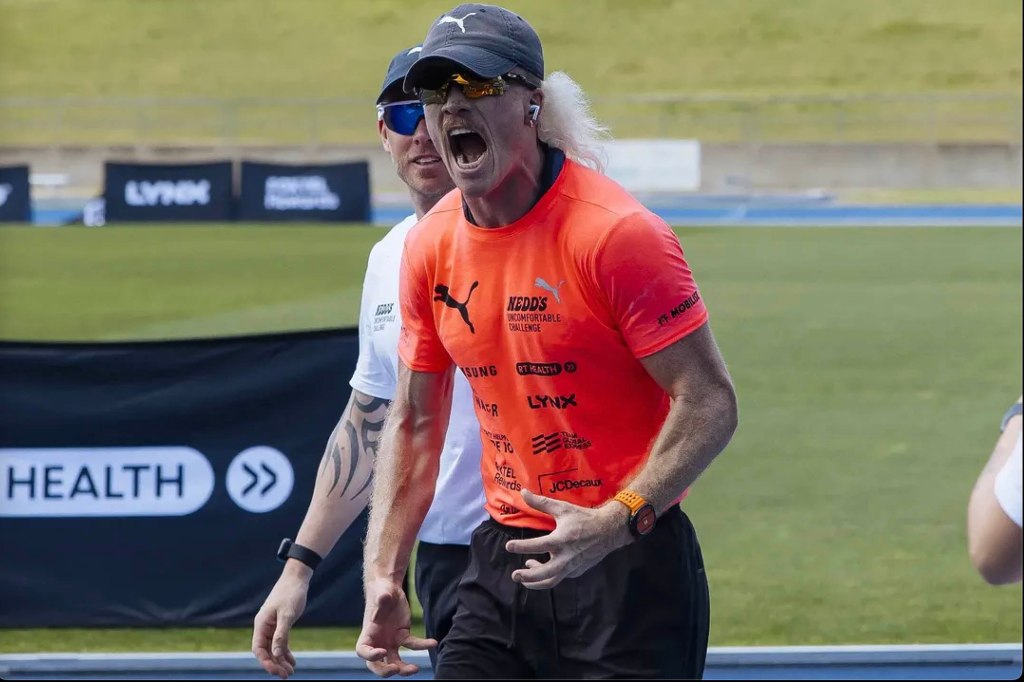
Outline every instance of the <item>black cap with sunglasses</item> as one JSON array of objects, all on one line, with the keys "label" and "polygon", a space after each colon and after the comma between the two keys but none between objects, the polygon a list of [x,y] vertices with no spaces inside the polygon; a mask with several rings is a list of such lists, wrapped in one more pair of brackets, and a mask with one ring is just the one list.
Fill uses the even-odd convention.
[{"label": "black cap with sunglasses", "polygon": [[493,5],[470,3],[460,5],[438,18],[431,26],[416,61],[409,70],[404,82],[406,92],[438,88],[452,76],[453,66],[483,79],[491,79],[505,75],[517,67],[534,88],[539,86],[544,77],[544,62],[542,45],[538,35],[526,20],[509,10]]}]

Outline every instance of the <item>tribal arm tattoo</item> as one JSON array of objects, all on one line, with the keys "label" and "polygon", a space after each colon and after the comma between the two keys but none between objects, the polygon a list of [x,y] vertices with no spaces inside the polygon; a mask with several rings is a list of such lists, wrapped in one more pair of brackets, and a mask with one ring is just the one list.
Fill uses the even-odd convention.
[{"label": "tribal arm tattoo", "polygon": [[[298,543],[325,557],[368,504],[375,463],[378,436],[382,429],[390,402],[353,391],[336,427],[330,437],[319,467],[312,497],[305,517],[294,540]],[[293,568],[300,562],[290,562]]]},{"label": "tribal arm tattoo", "polygon": [[345,497],[351,492],[349,499],[355,499],[371,485],[373,464],[376,458],[378,442],[383,428],[390,401],[366,395],[358,391],[353,391],[348,410],[331,435],[319,474],[324,475],[326,467],[331,466],[332,481],[325,493],[329,496],[334,492],[345,477],[338,496]]}]

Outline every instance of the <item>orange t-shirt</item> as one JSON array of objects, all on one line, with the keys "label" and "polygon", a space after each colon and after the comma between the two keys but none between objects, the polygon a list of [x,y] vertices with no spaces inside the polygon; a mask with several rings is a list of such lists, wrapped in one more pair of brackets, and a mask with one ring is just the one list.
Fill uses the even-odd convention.
[{"label": "orange t-shirt", "polygon": [[483,444],[482,471],[488,511],[493,518],[507,525],[552,530],[554,519],[523,504],[519,490],[525,487],[536,493],[590,507],[599,506],[620,491],[643,465],[668,413],[669,397],[638,362],[704,325],[708,316],[679,242],[669,227],[612,180],[567,159],[554,183],[531,210],[513,225],[482,229],[465,219],[460,191],[450,192],[408,235],[403,256],[400,295],[403,322],[398,354],[412,371],[439,372],[456,363],[473,388]]}]

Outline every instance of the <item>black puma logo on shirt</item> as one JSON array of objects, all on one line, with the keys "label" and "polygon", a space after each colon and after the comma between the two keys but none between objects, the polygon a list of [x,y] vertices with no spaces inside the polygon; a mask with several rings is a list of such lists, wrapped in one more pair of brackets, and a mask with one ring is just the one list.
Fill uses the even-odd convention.
[{"label": "black puma logo on shirt", "polygon": [[470,320],[467,308],[471,295],[480,282],[474,281],[471,286],[465,302],[459,302],[451,296],[448,286],[443,284],[436,285],[434,290],[436,295],[433,301],[442,301],[447,306],[459,311],[464,321],[468,326],[471,332],[475,335],[475,329],[473,324]]}]

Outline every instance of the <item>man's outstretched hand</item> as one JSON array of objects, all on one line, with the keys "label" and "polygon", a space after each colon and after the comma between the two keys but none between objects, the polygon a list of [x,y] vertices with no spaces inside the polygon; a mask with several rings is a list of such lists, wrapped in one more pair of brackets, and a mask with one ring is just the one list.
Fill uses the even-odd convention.
[{"label": "man's outstretched hand", "polygon": [[595,508],[584,507],[535,494],[524,488],[521,492],[524,502],[534,509],[554,517],[556,527],[550,534],[531,539],[511,540],[506,543],[506,551],[520,554],[547,554],[551,557],[545,562],[527,558],[524,568],[512,572],[512,579],[529,589],[551,589],[565,579],[578,577],[614,550],[633,541],[627,527],[628,509],[617,501]]},{"label": "man's outstretched hand", "polygon": [[411,634],[411,614],[407,597],[401,588],[387,581],[378,581],[366,585],[366,603],[362,630],[356,644],[356,653],[367,662],[367,667],[379,677],[390,677],[396,674],[406,676],[418,673],[420,668],[414,664],[404,662],[399,653],[400,646],[419,651],[436,647],[436,640],[417,637]]}]

